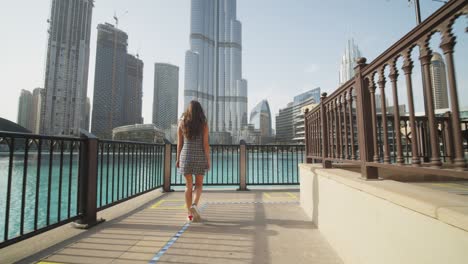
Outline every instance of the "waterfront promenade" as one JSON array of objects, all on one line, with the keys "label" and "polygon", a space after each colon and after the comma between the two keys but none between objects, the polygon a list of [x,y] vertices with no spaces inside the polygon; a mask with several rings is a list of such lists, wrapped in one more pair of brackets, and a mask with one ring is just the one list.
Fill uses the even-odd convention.
[{"label": "waterfront promenade", "polygon": [[342,262],[299,206],[299,193],[297,189],[275,190],[269,189],[245,192],[209,190],[205,192],[202,200],[203,214],[205,218],[203,222],[186,225],[183,201],[183,192],[178,191],[164,194],[156,190],[100,212],[98,217],[106,217],[106,222],[86,231],[74,229],[69,224],[0,250],[4,263],[21,260],[19,263],[204,263],[338,263]]}]

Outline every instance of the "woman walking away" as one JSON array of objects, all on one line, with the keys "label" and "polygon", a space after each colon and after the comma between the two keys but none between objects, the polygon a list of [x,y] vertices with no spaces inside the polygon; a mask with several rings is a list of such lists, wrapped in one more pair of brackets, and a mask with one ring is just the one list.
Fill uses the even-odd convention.
[{"label": "woman walking away", "polygon": [[[206,117],[200,104],[198,101],[193,100],[189,104],[179,123],[178,130],[177,159],[176,164],[179,173],[185,176],[186,183],[185,196],[185,200],[188,211],[187,221],[201,221],[201,217],[198,205],[202,193],[203,177],[205,173],[210,167],[210,161],[208,137],[208,127]],[[195,193],[192,199],[193,179],[193,175],[195,175]]]}]

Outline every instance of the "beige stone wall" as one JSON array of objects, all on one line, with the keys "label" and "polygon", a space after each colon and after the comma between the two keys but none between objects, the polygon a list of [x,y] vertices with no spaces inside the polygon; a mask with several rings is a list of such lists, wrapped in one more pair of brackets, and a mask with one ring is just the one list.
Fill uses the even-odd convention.
[{"label": "beige stone wall", "polygon": [[379,181],[365,181],[360,179],[358,173],[336,169],[321,169],[310,164],[300,164],[301,196],[301,206],[318,227],[320,231],[344,261],[348,264],[418,264],[437,264],[444,263],[457,264],[468,263],[468,198],[425,188],[389,180]]}]

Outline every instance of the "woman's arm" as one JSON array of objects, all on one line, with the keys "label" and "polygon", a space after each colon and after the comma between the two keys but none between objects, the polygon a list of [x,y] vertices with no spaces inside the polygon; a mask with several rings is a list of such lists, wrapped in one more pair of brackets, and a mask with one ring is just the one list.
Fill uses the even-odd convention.
[{"label": "woman's arm", "polygon": [[176,166],[179,167],[180,154],[183,146],[184,141],[183,132],[180,124],[179,123],[177,134],[177,151],[176,162]]},{"label": "woman's arm", "polygon": [[209,140],[208,135],[209,137],[209,131],[208,124],[206,124],[203,133],[203,141],[204,151],[207,163],[207,169],[210,169],[210,151]]}]

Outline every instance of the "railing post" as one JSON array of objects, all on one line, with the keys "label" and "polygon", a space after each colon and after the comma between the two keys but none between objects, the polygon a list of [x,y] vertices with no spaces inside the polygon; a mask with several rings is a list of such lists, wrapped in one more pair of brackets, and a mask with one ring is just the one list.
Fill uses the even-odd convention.
[{"label": "railing post", "polygon": [[325,92],[321,94],[320,105],[321,122],[322,136],[322,162],[323,168],[331,168],[332,166],[331,161],[327,160],[325,160],[328,156],[329,147],[328,136],[329,134],[327,120],[327,115],[325,106],[325,102],[327,95],[326,91]]},{"label": "railing post", "polygon": [[309,130],[308,126],[309,126],[308,116],[309,110],[310,109],[306,108],[304,114],[304,124],[305,142],[305,153],[304,157],[303,162],[308,163],[313,163],[312,158],[308,158],[309,152],[311,151],[309,145],[311,145],[311,140],[309,133],[310,133]]},{"label": "railing post", "polygon": [[81,130],[81,136],[84,140],[81,145],[80,153],[81,157],[81,161],[79,171],[79,182],[78,205],[81,216],[74,224],[75,227],[85,229],[89,228],[104,221],[104,219],[97,219],[97,173],[98,151],[98,138],[92,134],[84,130]]},{"label": "railing post", "polygon": [[165,138],[164,157],[164,175],[163,188],[163,192],[172,192],[171,185],[171,178],[172,158],[172,144],[166,139]]},{"label": "railing post", "polygon": [[239,166],[240,174],[239,172],[240,180],[240,184],[238,189],[236,190],[241,191],[248,191],[247,187],[246,176],[246,171],[247,173],[246,167],[247,157],[246,146],[246,142],[243,140],[241,140],[240,143],[240,156],[239,158],[240,162]]},{"label": "railing post", "polygon": [[362,57],[357,59],[357,65],[355,69],[356,99],[356,110],[358,130],[358,142],[361,164],[361,174],[364,179],[378,179],[378,168],[367,166],[366,162],[372,162],[374,153],[373,139],[372,114],[370,93],[368,88],[368,84],[362,75],[362,69],[367,65],[365,58]]}]

